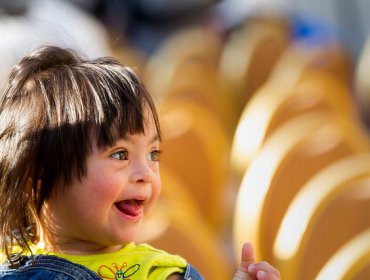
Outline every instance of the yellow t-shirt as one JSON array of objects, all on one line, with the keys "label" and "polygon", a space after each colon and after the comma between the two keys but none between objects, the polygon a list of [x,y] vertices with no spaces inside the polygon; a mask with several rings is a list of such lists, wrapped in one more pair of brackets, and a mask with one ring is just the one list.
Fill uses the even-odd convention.
[{"label": "yellow t-shirt", "polygon": [[186,260],[179,256],[170,254],[164,251],[156,249],[147,244],[141,244],[129,243],[121,249],[113,253],[90,255],[71,255],[49,252],[39,248],[35,248],[34,255],[43,254],[54,255],[82,265],[92,270],[103,279],[121,279],[140,280],[144,279],[153,280],[166,279],[170,275],[177,272],[184,273],[186,265],[187,265]]}]

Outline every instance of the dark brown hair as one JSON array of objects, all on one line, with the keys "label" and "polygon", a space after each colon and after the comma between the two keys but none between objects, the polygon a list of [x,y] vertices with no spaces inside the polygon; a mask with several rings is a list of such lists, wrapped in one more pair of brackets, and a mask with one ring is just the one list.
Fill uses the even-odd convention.
[{"label": "dark brown hair", "polygon": [[85,60],[73,51],[53,46],[43,46],[26,56],[14,68],[10,75],[7,86],[0,100],[0,202],[1,248],[11,262],[12,249],[16,246],[26,250],[29,243],[37,240],[38,234],[34,226],[40,214],[41,208],[52,192],[56,182],[61,182],[67,187],[73,178],[80,178],[86,174],[86,159],[94,143],[100,148],[112,145],[119,137],[123,137],[127,134],[144,133],[144,111],[148,106],[154,118],[159,136],[160,130],[156,110],[151,97],[134,72],[114,59],[108,57],[91,60]]}]

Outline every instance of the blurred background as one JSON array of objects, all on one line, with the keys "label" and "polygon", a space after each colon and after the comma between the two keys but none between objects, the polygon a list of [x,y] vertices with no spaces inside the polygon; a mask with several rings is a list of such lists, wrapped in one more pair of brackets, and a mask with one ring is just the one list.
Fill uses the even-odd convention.
[{"label": "blurred background", "polygon": [[370,2],[366,0],[217,0],[0,0],[0,88],[12,67],[24,55],[41,44],[53,44],[76,49],[90,58],[109,55],[132,67],[143,79],[158,104],[163,133],[161,172],[163,183],[162,197],[156,210],[145,221],[142,235],[137,239],[184,257],[201,271],[207,279],[230,279],[238,265],[242,242],[249,241],[255,245],[257,260],[266,260],[280,270],[283,279],[370,279],[370,53]]}]

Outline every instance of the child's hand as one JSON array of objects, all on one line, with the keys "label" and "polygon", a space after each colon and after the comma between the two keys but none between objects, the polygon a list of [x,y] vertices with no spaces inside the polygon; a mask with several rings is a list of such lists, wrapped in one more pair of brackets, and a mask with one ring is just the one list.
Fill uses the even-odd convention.
[{"label": "child's hand", "polygon": [[248,243],[245,243],[242,248],[241,263],[240,267],[235,276],[233,280],[276,280],[280,279],[280,272],[275,268],[266,262],[265,261],[259,262],[255,262],[254,250],[252,244]]}]

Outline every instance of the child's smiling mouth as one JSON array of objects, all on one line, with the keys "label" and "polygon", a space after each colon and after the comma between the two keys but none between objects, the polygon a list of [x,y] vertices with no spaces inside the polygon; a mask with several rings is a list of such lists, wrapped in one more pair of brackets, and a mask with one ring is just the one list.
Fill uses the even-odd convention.
[{"label": "child's smiling mouth", "polygon": [[131,200],[126,200],[120,201],[115,203],[116,208],[121,212],[127,216],[136,217],[141,216],[142,212],[143,212],[142,207],[144,200],[130,199]]}]

